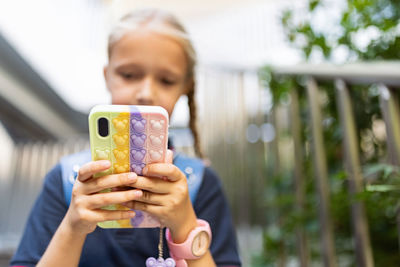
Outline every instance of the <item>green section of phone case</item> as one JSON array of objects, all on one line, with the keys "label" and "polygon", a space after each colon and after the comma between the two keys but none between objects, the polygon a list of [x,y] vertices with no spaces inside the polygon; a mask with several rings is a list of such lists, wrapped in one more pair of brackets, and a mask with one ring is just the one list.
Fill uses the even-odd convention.
[{"label": "green section of phone case", "polygon": [[[111,142],[111,135],[103,137],[98,134],[98,120],[101,118],[106,118],[108,122],[109,132],[111,127],[110,118],[110,112],[96,112],[91,114],[89,118],[90,140],[90,146],[92,158],[93,161],[100,160],[110,160],[112,166],[113,161],[112,159]],[[105,171],[95,174],[94,177],[100,177],[109,174],[113,173],[113,168],[111,165],[111,168]]]},{"label": "green section of phone case", "polygon": [[[109,174],[116,173],[114,166],[117,162],[116,157],[115,159],[114,151],[117,147],[113,139],[114,135],[118,133],[114,126],[113,119],[118,118],[121,114],[125,115],[128,119],[128,124],[129,126],[129,113],[113,111],[111,112],[96,112],[90,115],[89,119],[91,150],[92,156],[92,160],[98,160],[105,159],[110,160],[112,166],[109,170],[105,171],[99,173],[94,175],[95,178],[103,176]],[[121,222],[123,221],[109,221],[99,222],[97,225],[102,228],[123,228],[130,227],[129,219],[124,221],[123,225]],[[106,118],[108,122],[108,136],[103,137],[98,134],[98,120],[101,118]],[[107,210],[128,209],[121,206],[118,209],[116,205],[109,205],[101,208]],[[106,189],[100,192],[104,193],[110,192],[112,189]],[[126,133],[129,139],[129,127],[128,127]]]}]

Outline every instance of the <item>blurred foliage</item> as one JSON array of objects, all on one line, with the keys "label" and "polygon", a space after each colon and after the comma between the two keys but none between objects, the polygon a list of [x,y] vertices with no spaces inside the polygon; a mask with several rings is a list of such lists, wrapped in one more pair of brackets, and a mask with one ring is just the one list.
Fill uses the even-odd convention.
[{"label": "blurred foliage", "polygon": [[[297,18],[294,10],[286,10],[283,14],[281,21],[289,41],[301,50],[308,59],[314,51],[321,51],[326,59],[332,59],[334,52],[337,48],[341,47],[349,51],[348,59],[361,60],[374,60],[378,59],[389,60],[400,58],[400,34],[398,25],[400,16],[400,0],[347,0],[343,11],[338,17],[337,25],[332,25],[331,28],[321,30],[317,22],[317,16],[331,8],[333,1],[309,0],[308,11],[305,19]],[[369,41],[360,42],[360,35],[370,35]]]},{"label": "blurred foliage", "polygon": [[[331,215],[333,222],[336,250],[340,266],[356,266],[351,220],[351,204],[355,201],[365,201],[374,260],[376,266],[398,266],[400,259],[396,226],[396,213],[399,207],[400,185],[400,168],[387,163],[386,139],[376,134],[374,127],[383,121],[379,105],[379,91],[375,85],[366,86],[362,85],[352,86],[351,95],[357,133],[360,144],[360,154],[363,171],[365,190],[352,199],[349,197],[346,174],[344,170],[342,144],[343,135],[340,125],[333,82],[319,83],[323,116],[324,143],[327,158],[330,194]],[[300,226],[304,227],[308,241],[310,261],[322,264],[320,229],[318,217],[318,200],[310,152],[311,132],[309,120],[309,108],[304,77],[275,75],[271,67],[267,66],[260,70],[260,77],[266,88],[270,88],[272,94],[275,111],[282,107],[290,108],[290,90],[297,90],[299,95],[302,132],[302,140],[304,147],[305,207],[301,213],[295,209],[293,166],[283,166],[269,165],[269,176],[264,194],[265,198],[267,225],[264,234],[263,253],[254,258],[253,266],[275,266],[284,259],[289,260],[297,257],[296,246],[296,229]],[[315,24],[316,17],[331,8],[332,1],[309,0],[306,14],[300,20],[296,10],[287,10],[282,13],[281,21],[289,42],[302,51],[306,60],[310,59],[314,53],[321,53],[326,60],[333,61],[338,49],[347,51],[346,61],[383,59],[392,60],[400,58],[400,0],[345,0],[341,14],[337,14],[337,23],[330,28],[322,28]],[[290,136],[278,134],[277,146],[290,140]],[[360,36],[369,38],[360,43]],[[272,144],[269,153],[274,154],[274,148]],[[280,129],[288,133],[290,129]],[[290,153],[286,157],[293,157]]]}]

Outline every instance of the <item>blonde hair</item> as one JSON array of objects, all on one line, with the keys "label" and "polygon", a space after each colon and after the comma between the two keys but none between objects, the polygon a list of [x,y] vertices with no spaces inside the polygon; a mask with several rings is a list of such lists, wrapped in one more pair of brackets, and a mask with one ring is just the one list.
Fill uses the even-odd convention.
[{"label": "blonde hair", "polygon": [[192,84],[187,93],[190,116],[189,122],[189,126],[193,135],[195,152],[198,157],[203,158],[203,154],[200,147],[199,137],[196,124],[197,114],[196,104],[194,99],[195,91],[195,80],[194,73],[196,62],[196,54],[188,34],[180,22],[169,12],[157,9],[141,9],[129,13],[120,19],[120,21],[115,25],[110,34],[108,40],[108,57],[110,58],[114,45],[126,34],[134,31],[138,29],[145,29],[171,38],[179,43],[183,49],[187,58],[188,68],[186,80]]}]

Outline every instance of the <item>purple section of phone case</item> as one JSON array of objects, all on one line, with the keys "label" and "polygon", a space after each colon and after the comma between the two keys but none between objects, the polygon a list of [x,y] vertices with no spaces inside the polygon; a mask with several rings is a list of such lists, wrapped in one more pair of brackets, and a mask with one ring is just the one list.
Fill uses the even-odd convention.
[{"label": "purple section of phone case", "polygon": [[146,154],[146,150],[144,149],[135,149],[135,148],[131,150],[131,162],[135,161],[138,162],[143,162]]},{"label": "purple section of phone case", "polygon": [[141,133],[145,131],[146,125],[146,119],[144,119],[141,115],[139,116],[136,114],[132,114],[131,112],[130,121],[131,128],[134,132],[139,133]]},{"label": "purple section of phone case", "polygon": [[132,172],[134,172],[139,175],[142,175],[142,171],[145,166],[145,164],[140,162],[131,162],[131,163],[130,167]]},{"label": "purple section of phone case", "polygon": [[140,210],[135,210],[135,214],[136,213],[135,217],[130,219],[131,221],[131,225],[133,225],[135,227],[141,226],[140,225],[143,221],[144,220],[144,216],[143,212],[139,211]]},{"label": "purple section of phone case", "polygon": [[144,134],[131,134],[131,140],[132,147],[139,148],[144,146],[146,139],[146,135]]},{"label": "purple section of phone case", "polygon": [[[147,137],[145,133],[146,127],[146,121],[141,114],[136,108],[131,106],[129,123],[130,127],[130,147],[129,151],[130,151],[129,155],[130,161],[130,171],[134,172],[140,175],[142,174],[142,170],[144,166],[143,161],[145,157],[146,152],[145,147],[145,141]],[[140,122],[144,120],[144,124]]]}]

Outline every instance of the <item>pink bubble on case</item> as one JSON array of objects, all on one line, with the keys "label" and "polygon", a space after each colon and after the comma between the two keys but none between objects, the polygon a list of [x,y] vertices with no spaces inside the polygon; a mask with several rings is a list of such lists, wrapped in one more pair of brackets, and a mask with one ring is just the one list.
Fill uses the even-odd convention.
[{"label": "pink bubble on case", "polygon": [[152,130],[156,131],[160,131],[164,128],[165,124],[165,121],[162,119],[154,119],[150,120],[150,126]]},{"label": "pink bubble on case", "polygon": [[150,157],[152,161],[159,161],[161,160],[163,155],[163,151],[161,150],[150,150],[149,153]]},{"label": "pink bubble on case", "polygon": [[153,146],[160,146],[162,145],[164,140],[164,136],[162,135],[157,136],[155,135],[150,135],[149,137],[150,141]]}]

